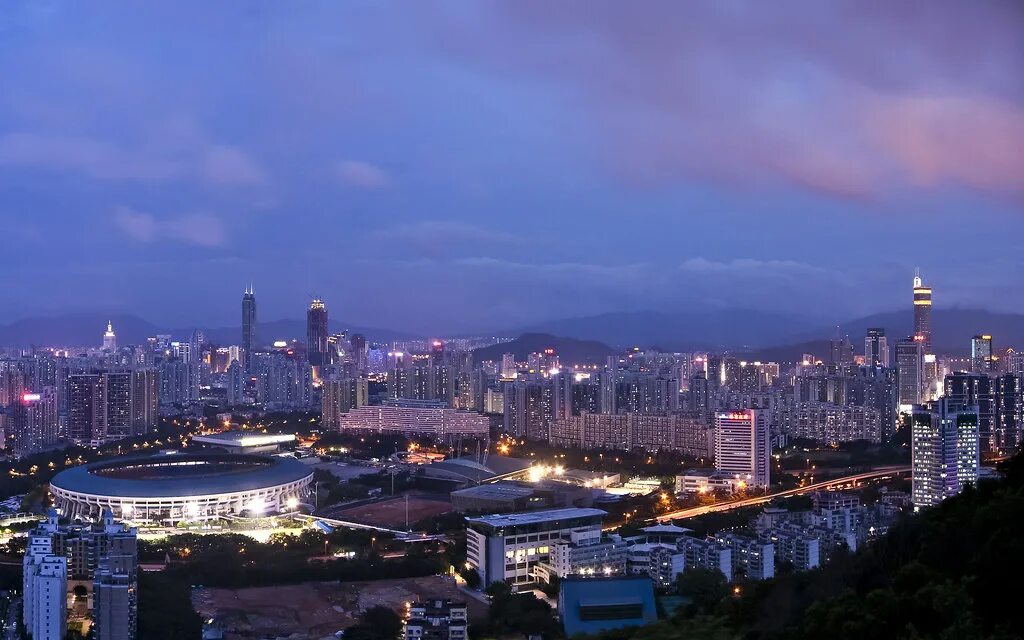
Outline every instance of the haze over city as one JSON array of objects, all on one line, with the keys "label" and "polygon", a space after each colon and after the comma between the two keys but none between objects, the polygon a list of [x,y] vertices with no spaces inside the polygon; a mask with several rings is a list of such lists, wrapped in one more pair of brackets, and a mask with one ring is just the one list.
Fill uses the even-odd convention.
[{"label": "haze over city", "polygon": [[222,326],[238,321],[232,300],[254,281],[269,319],[299,318],[311,292],[333,302],[335,315],[351,323],[424,333],[498,331],[545,320],[614,311],[752,308],[818,316],[825,324],[900,307],[912,268],[919,266],[944,289],[936,305],[1011,311],[1021,308],[1019,243],[1024,185],[1024,47],[1020,4],[941,2],[925,12],[890,2],[749,4],[649,2],[641,13],[618,3],[487,2],[258,4],[146,3],[126,11],[116,3],[15,3],[6,7],[0,44],[0,210],[5,237],[2,322],[61,312],[133,313],[168,326]]},{"label": "haze over city", "polygon": [[1020,0],[641,0],[372,0],[264,2],[10,0],[0,15],[0,640],[331,640],[927,640],[1024,638],[1024,613],[1013,585],[1024,572],[1024,184],[1024,3]]}]

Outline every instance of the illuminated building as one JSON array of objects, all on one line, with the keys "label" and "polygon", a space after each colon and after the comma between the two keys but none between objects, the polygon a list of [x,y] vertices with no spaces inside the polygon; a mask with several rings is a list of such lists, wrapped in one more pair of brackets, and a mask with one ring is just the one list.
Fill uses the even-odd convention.
[{"label": "illuminated building", "polygon": [[182,521],[217,520],[225,516],[261,516],[292,509],[308,497],[313,475],[312,469],[294,458],[265,455],[248,455],[202,451],[189,453],[165,452],[146,457],[118,458],[68,468],[54,476],[50,485],[55,505],[66,517],[96,517],[106,508],[124,519],[166,526]]},{"label": "illuminated building", "polygon": [[973,335],[971,342],[971,371],[975,373],[987,374],[994,372],[994,361],[993,356],[992,335]]},{"label": "illuminated building", "polygon": [[950,411],[970,410],[976,412],[980,450],[985,453],[997,451],[996,424],[997,417],[996,398],[994,392],[994,380],[986,374],[967,372],[955,372],[946,376],[944,383],[945,395]]},{"label": "illuminated building", "polygon": [[438,599],[413,603],[409,605],[406,618],[404,622],[404,640],[468,640],[468,610],[465,603]]},{"label": "illuminated building", "polygon": [[600,541],[602,537],[602,525],[606,512],[598,509],[584,508],[566,508],[560,509],[495,515],[467,518],[467,567],[476,571],[485,585],[495,582],[507,582],[515,591],[537,581],[535,570],[540,563],[550,564],[553,546],[561,540]]},{"label": "illuminated building", "polygon": [[318,298],[313,298],[307,313],[307,357],[309,364],[319,372],[319,367],[330,364],[328,354],[328,313],[324,302]]},{"label": "illuminated building", "polygon": [[732,474],[752,487],[767,487],[770,483],[770,455],[771,451],[768,416],[764,410],[750,409],[741,412],[721,413],[716,415],[714,440],[716,471]]},{"label": "illuminated building", "polygon": [[112,323],[108,321],[108,325],[106,330],[103,335],[102,342],[102,350],[108,352],[114,352],[117,348],[117,341],[115,333],[112,328]]},{"label": "illuminated building", "polygon": [[552,445],[588,449],[597,448],[628,451],[634,448],[641,448],[648,451],[669,450],[680,451],[692,457],[709,457],[708,430],[701,415],[692,413],[663,415],[628,413],[614,415],[590,413],[582,414],[554,420],[550,426],[549,441]]},{"label": "illuminated building", "polygon": [[932,298],[932,288],[923,285],[919,268],[915,273],[913,283],[914,329],[914,336],[922,336],[924,352],[928,354],[932,353],[932,329],[931,320]]},{"label": "illuminated building", "polygon": [[901,339],[896,343],[895,354],[897,373],[897,398],[899,406],[906,413],[912,405],[921,403],[925,398],[924,361],[924,337],[920,335]]},{"label": "illuminated building", "polygon": [[490,419],[483,414],[444,407],[378,405],[355,408],[340,416],[337,429],[342,432],[363,433],[395,433],[405,435],[423,435],[437,438],[456,437],[485,437],[489,434]]},{"label": "illuminated building", "polygon": [[241,341],[241,356],[243,365],[246,372],[252,371],[252,357],[256,344],[257,311],[255,295],[251,285],[244,292],[242,300],[242,311],[241,326],[242,330]]},{"label": "illuminated building", "polygon": [[58,433],[57,391],[54,386],[43,387],[39,392],[27,392],[22,394],[21,401],[10,409],[13,415],[14,453],[19,457],[45,450],[58,442]]},{"label": "illuminated building", "polygon": [[322,427],[326,430],[336,430],[340,428],[342,415],[353,409],[355,409],[368,405],[368,380],[364,378],[350,378],[333,375],[323,381],[321,389],[322,403],[321,401]]},{"label": "illuminated building", "polygon": [[942,398],[937,402],[927,406],[919,404],[913,408],[911,419],[912,478],[912,501],[916,509],[935,505],[961,491],[965,485],[977,481],[980,461],[978,411],[976,407],[956,406],[946,398]]},{"label": "illuminated building", "polygon": [[868,328],[866,332],[864,357],[866,365],[889,367],[889,352],[884,328]]}]

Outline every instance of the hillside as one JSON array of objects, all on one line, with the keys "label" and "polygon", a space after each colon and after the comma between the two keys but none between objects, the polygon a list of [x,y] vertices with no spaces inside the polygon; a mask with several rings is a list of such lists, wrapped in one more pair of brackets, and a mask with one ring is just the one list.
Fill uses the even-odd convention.
[{"label": "hillside", "polygon": [[869,638],[908,640],[940,640],[1024,637],[1024,609],[1019,606],[1014,585],[1024,569],[1024,538],[1018,534],[1024,525],[1024,460],[1019,456],[1004,465],[1005,480],[986,481],[937,507],[901,521],[884,537],[855,554],[842,555],[818,570],[783,575],[771,581],[741,586],[742,597],[726,596],[712,600],[703,613],[691,611],[644,628],[604,634],[601,640],[721,640],[739,638],[774,640],[862,640]]},{"label": "hillside", "polygon": [[563,363],[570,364],[604,364],[608,356],[618,354],[617,350],[605,344],[595,341],[561,337],[543,333],[526,333],[512,341],[473,350],[474,362],[493,361],[501,361],[503,353],[513,353],[517,361],[524,361],[530,353],[541,352],[547,348],[554,348]]}]

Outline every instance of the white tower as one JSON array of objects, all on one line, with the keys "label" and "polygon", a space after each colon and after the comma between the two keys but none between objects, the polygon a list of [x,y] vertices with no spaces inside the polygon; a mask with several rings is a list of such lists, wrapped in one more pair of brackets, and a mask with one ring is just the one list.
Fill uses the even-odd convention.
[{"label": "white tower", "polygon": [[112,328],[112,323],[108,320],[108,326],[103,336],[102,349],[105,351],[112,352],[116,350],[117,346],[116,336]]}]

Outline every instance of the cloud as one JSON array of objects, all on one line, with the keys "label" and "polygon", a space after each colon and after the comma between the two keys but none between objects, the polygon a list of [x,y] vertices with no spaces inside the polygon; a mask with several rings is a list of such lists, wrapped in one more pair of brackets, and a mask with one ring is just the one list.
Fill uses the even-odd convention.
[{"label": "cloud", "polygon": [[747,2],[680,3],[669,0],[644,2],[643,10],[612,0],[560,4],[527,0],[513,3],[479,3],[473,30],[452,14],[434,22],[438,46],[456,61],[549,89],[572,116],[565,124],[585,125],[584,143],[599,167],[626,184],[639,187],[706,182],[750,190],[786,184],[841,199],[878,198],[898,191],[963,186],[1011,197],[1024,189],[1024,126],[1024,11],[1019,3],[967,3],[937,0],[924,15],[896,2],[860,1],[806,4]]},{"label": "cloud", "polygon": [[372,164],[366,162],[353,160],[345,160],[338,163],[337,168],[337,173],[344,183],[352,187],[370,190],[381,189],[390,186],[391,182],[390,176],[382,169]]},{"label": "cloud", "polygon": [[167,240],[173,240],[202,247],[216,247],[225,244],[226,236],[222,223],[218,218],[205,214],[188,214],[166,219],[158,219],[152,214],[121,206],[114,213],[114,223],[122,232],[132,239],[145,243]]},{"label": "cloud", "polygon": [[233,147],[218,145],[214,145],[205,150],[202,160],[202,174],[210,183],[222,185],[250,185],[262,183],[265,179],[264,173],[254,160],[239,149]]},{"label": "cloud", "polygon": [[133,147],[86,135],[55,133],[13,132],[0,136],[0,165],[28,167],[54,171],[78,172],[90,178],[99,180],[152,182],[191,181],[217,186],[250,185],[262,182],[265,176],[257,163],[238,148],[216,144],[198,143],[185,149],[148,145]]}]

